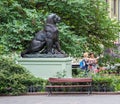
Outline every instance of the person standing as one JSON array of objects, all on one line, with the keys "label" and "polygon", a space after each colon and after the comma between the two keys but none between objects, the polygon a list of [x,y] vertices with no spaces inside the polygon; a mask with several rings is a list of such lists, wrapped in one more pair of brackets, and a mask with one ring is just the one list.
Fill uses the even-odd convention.
[{"label": "person standing", "polygon": [[83,57],[81,61],[80,62],[80,69],[84,70],[85,71],[85,75],[87,75],[88,69],[88,62],[89,58],[88,57],[88,53],[86,51],[83,55]]},{"label": "person standing", "polygon": [[88,52],[85,52],[83,55],[83,60],[85,60],[85,67],[87,71],[88,69],[88,59],[89,61],[88,54],[89,56]]},{"label": "person standing", "polygon": [[89,67],[90,71],[96,73],[97,71],[97,66],[98,58],[95,58],[94,53],[90,53],[89,56],[89,60],[88,64],[89,62]]}]

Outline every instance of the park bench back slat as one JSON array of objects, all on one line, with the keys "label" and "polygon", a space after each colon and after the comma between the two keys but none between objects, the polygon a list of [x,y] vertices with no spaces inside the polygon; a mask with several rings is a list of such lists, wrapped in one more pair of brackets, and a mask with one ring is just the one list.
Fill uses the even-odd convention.
[{"label": "park bench back slat", "polygon": [[64,88],[62,87],[66,88],[70,88],[73,87],[71,88],[82,87],[90,87],[92,85],[56,85],[52,86],[50,85],[46,87],[51,88],[51,87],[54,88]]},{"label": "park bench back slat", "polygon": [[55,83],[59,82],[57,83],[62,82],[92,82],[92,78],[49,78],[49,82],[51,83],[55,82],[53,83],[57,82]]}]

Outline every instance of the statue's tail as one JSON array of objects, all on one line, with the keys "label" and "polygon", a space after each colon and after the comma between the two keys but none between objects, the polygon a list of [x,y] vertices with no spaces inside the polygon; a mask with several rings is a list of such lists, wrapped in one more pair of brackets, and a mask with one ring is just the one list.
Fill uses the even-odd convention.
[{"label": "statue's tail", "polygon": [[23,52],[21,52],[21,57],[24,57],[25,53]]},{"label": "statue's tail", "polygon": [[21,52],[21,57],[25,57],[23,56],[28,53],[28,50],[24,50],[26,51]]}]

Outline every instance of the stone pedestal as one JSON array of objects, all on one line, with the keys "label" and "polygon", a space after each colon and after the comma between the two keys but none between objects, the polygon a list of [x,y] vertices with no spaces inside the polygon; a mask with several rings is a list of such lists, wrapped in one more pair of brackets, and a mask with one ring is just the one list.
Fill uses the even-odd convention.
[{"label": "stone pedestal", "polygon": [[37,77],[44,78],[44,79],[48,79],[50,77],[58,77],[57,74],[58,73],[63,74],[64,71],[65,73],[65,77],[72,77],[72,70],[71,59],[70,57],[66,57],[64,58],[22,58],[18,60],[18,63],[25,67],[27,67],[25,68],[31,72],[31,73]]}]

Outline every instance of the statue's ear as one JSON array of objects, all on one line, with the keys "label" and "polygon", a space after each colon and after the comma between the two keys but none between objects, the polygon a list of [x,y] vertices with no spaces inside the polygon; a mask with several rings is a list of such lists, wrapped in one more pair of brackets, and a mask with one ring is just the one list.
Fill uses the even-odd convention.
[{"label": "statue's ear", "polygon": [[57,18],[56,17],[55,13],[53,16],[53,19]]},{"label": "statue's ear", "polygon": [[53,18],[54,22],[57,22],[58,21],[60,17],[59,17],[56,15],[55,14]]},{"label": "statue's ear", "polygon": [[56,21],[56,15],[53,15],[52,19],[55,23]]}]

